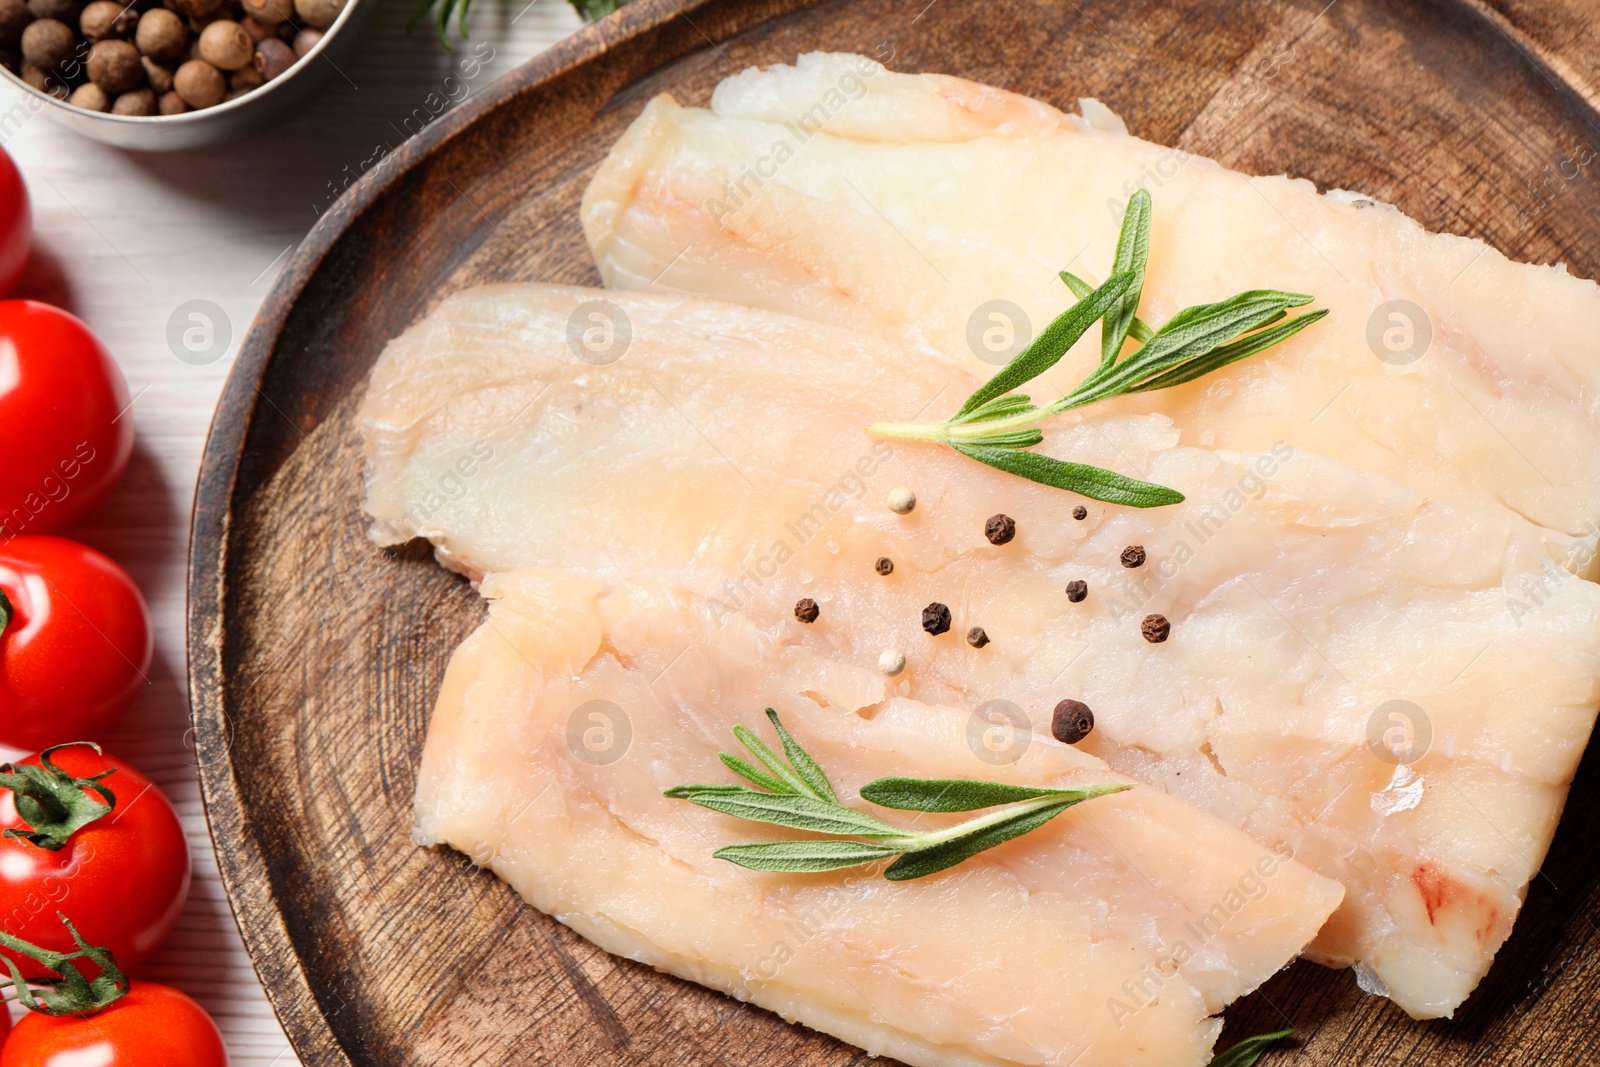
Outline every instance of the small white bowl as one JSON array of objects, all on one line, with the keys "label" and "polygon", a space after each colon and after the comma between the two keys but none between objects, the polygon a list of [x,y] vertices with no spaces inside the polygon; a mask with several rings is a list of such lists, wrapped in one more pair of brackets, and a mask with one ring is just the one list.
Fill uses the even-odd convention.
[{"label": "small white bowl", "polygon": [[62,100],[33,88],[10,70],[0,65],[0,75],[43,104],[42,109],[50,118],[87,137],[126,149],[146,151],[181,151],[228,140],[256,130],[308,101],[326,78],[350,58],[369,21],[369,10],[378,0],[351,0],[314,48],[281,75],[239,98],[212,107],[170,116],[123,116],[75,108]]}]

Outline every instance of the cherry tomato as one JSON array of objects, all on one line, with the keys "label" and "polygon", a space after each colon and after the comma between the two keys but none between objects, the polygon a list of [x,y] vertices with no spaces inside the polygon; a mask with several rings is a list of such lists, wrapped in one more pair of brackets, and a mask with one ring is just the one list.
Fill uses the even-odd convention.
[{"label": "cherry tomato", "polygon": [[28,750],[99,736],[128,708],[145,682],[153,651],[147,605],[127,573],[99,551],[66,539],[48,536],[24,536],[0,542],[0,589],[10,601],[14,614],[9,625],[0,631],[0,742]]},{"label": "cherry tomato", "polygon": [[54,1017],[32,1012],[18,1022],[0,1052],[0,1067],[61,1067],[80,1064],[98,1067],[228,1067],[228,1055],[215,1022],[194,1000],[174,988],[135,979],[126,995],[93,1015]]},{"label": "cherry tomato", "polygon": [[0,477],[0,531],[12,535],[48,533],[80,520],[112,489],[127,464],[135,437],[126,383],[111,355],[80,320],[59,309],[31,300],[0,300]]},{"label": "cherry tomato", "polygon": [[[188,848],[177,814],[163,793],[148,778],[117,758],[97,753],[88,745],[75,745],[51,753],[51,762],[76,778],[90,778],[109,768],[115,772],[99,782],[115,795],[113,810],[72,833],[62,848],[54,852],[24,839],[0,836],[0,929],[40,947],[61,952],[74,951],[73,940],[56,913],[67,913],[87,943],[108,948],[123,971],[134,969],[169,935],[187,899],[191,877]],[[31,828],[18,814],[13,791],[0,788],[0,830]],[[10,950],[0,950],[17,962],[26,977],[42,977],[51,974],[35,961]],[[19,762],[40,765],[38,755]]]},{"label": "cherry tomato", "polygon": [[9,292],[19,279],[29,257],[31,241],[31,210],[27,189],[18,170],[8,154],[0,148],[0,297]]}]

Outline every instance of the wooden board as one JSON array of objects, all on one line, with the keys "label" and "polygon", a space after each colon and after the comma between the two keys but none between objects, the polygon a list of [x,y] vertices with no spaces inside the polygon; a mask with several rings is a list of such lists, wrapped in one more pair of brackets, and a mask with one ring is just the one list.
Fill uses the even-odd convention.
[{"label": "wooden board", "polygon": [[[453,290],[483,281],[597,282],[575,218],[581,191],[608,147],[657,90],[700,104],[723,76],[816,49],[893,53],[893,68],[962,74],[1073,108],[1079,95],[1106,100],[1139,136],[1209,155],[1248,172],[1293,174],[1389,200],[1431,228],[1483,237],[1516,259],[1567,262],[1578,275],[1600,277],[1600,118],[1587,74],[1595,62],[1595,17],[1582,7],[1520,0],[1267,0],[1239,5],[1201,0],[692,0],[643,0],[575,37],[431,126],[359,183],[296,251],[245,343],[216,416],[197,492],[190,577],[189,672],[205,797],[221,869],[249,949],[299,1055],[309,1066],[425,1064],[843,1065],[867,1059],[857,1050],[651,970],[606,956],[455,855],[411,844],[411,798],[426,721],[449,653],[483,616],[475,593],[433,563],[425,546],[381,553],[364,538],[359,447],[350,416],[381,346]],[[1587,842],[1600,828],[1600,756],[1585,759],[1555,845],[1492,972],[1454,1021],[1420,1024],[1357,990],[1352,975],[1298,963],[1231,1009],[1226,1039],[1293,1024],[1304,1043],[1295,1062],[1335,1065],[1597,1062],[1600,1031],[1588,1024],[1600,999],[1600,854]]]}]

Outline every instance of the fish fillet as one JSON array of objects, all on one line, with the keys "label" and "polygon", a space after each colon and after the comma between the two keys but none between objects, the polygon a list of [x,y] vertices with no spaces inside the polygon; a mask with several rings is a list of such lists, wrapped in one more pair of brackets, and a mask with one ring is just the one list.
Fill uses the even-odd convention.
[{"label": "fish fillet", "polygon": [[[634,339],[620,362],[595,368],[572,358],[567,328],[599,291],[507,285],[460,292],[385,349],[360,414],[370,462],[368,506],[381,542],[430,537],[444,562],[479,579],[491,616],[453,657],[429,731],[416,797],[421,839],[454,846],[493,869],[534,904],[611,951],[733,994],[864,1047],[918,1065],[1202,1065],[1221,1025],[1211,1016],[1293,959],[1335,909],[1343,890],[1294,861],[1286,841],[1272,849],[1155,788],[1084,803],[1042,829],[931,879],[897,884],[851,872],[825,876],[758,875],[711,857],[714,848],[775,833],[661,797],[669,785],[729,778],[714,754],[772,704],[850,796],[865,779],[893,773],[1049,783],[1123,781],[1100,760],[1011,721],[975,721],[967,694],[949,687],[950,703],[917,699],[908,680],[887,680],[833,618],[844,606],[829,595],[885,537],[899,539],[901,598],[920,596],[912,547],[921,541],[930,573],[938,568],[941,538],[892,530],[864,500],[865,486],[911,469],[889,448],[866,441],[854,420],[876,402],[870,391],[901,392],[927,360],[888,344],[766,312],[672,296],[623,297]],[[723,584],[819,500],[818,471],[843,484],[831,552],[820,535],[798,549],[785,578],[828,600],[826,623],[802,632],[788,611],[732,607]],[[616,723],[589,719],[593,700],[626,719],[626,757],[597,762],[573,739]]]},{"label": "fish fillet", "polygon": [[[1123,202],[1142,184],[1154,197],[1151,257],[1140,314],[1157,326],[1178,308],[1258,286],[1311,292],[1331,316],[1274,350],[1184,387],[1102,403],[1046,428],[1049,450],[1182,488],[1185,507],[1146,513],[1104,511],[1085,529],[1065,518],[1071,499],[1015,485],[963,505],[1032,511],[1025,555],[1054,577],[1085,577],[1095,592],[1076,615],[950,576],[942,588],[1029,630],[1034,654],[1084,652],[1053,684],[1096,707],[1098,751],[1115,767],[1170,789],[1267,841],[1293,840],[1299,858],[1348,887],[1344,905],[1312,950],[1324,963],[1357,965],[1362,984],[1420,1017],[1449,1016],[1487,970],[1546,851],[1600,699],[1594,554],[1600,503],[1600,294],[1562,268],[1518,265],[1478,241],[1428,233],[1391,207],[1283,177],[1252,178],[1130,135],[1104,107],[1086,101],[1082,118],[1004,91],[938,75],[898,75],[858,56],[817,55],[724,81],[705,110],[657,97],[620,141],[586,193],[582,220],[608,285],[703,294],[790,313],[898,343],[925,357],[923,399],[960,369],[976,380],[994,372],[989,327],[1039,328],[1071,300],[1055,274],[1065,266],[1095,281],[1107,274]],[[1029,392],[1047,399],[1068,391],[1095,363],[1096,331]],[[971,683],[949,660],[978,659],[999,678],[1051,671],[953,647],[930,658],[958,689]],[[1141,648],[1122,617],[1150,610],[1174,620],[1172,644]],[[1420,738],[1421,760],[1386,761],[1368,741],[1397,729]],[[913,488],[942,495],[963,462],[934,453]],[[1114,565],[1119,544],[1145,544],[1153,563],[1131,574]],[[1006,690],[1038,717],[1052,693],[1007,679]],[[920,417],[945,418],[965,395],[954,385]],[[868,421],[903,417],[881,398]]]}]

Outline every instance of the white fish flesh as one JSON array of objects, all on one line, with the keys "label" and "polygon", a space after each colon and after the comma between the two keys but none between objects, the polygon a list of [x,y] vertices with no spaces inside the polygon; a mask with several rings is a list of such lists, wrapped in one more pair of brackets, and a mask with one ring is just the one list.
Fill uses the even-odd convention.
[{"label": "white fish flesh", "polygon": [[[1273,850],[1155,787],[1079,804],[1045,827],[929,879],[895,884],[862,872],[763,876],[711,857],[718,846],[783,835],[661,796],[669,785],[730,779],[716,757],[734,724],[763,725],[759,709],[772,704],[850,798],[865,780],[891,773],[1056,784],[1126,781],[1094,756],[1032,733],[1023,717],[976,718],[964,687],[913,684],[934,669],[917,647],[903,677],[890,680],[875,667],[882,643],[899,640],[866,602],[851,607],[844,592],[890,544],[902,614],[935,586],[951,532],[914,535],[865,493],[904,475],[927,488],[918,518],[943,515],[931,457],[868,442],[857,424],[882,401],[908,417],[919,403],[905,380],[927,361],[896,347],[769,313],[679,297],[621,296],[633,339],[620,361],[597,367],[573,359],[567,329],[602,292],[508,285],[460,292],[388,347],[375,369],[361,418],[371,464],[369,506],[382,542],[429,536],[445,562],[479,578],[491,615],[453,657],[428,733],[416,800],[421,840],[452,845],[494,870],[534,904],[608,950],[732,994],[915,1067],[1203,1065],[1221,1027],[1215,1013],[1292,960],[1336,908],[1343,890],[1294,861],[1286,841]],[[725,586],[772,549],[791,517],[814,532],[782,563],[785,604],[731,602]],[[1009,494],[1000,476],[955,469],[949,493]],[[789,611],[800,587],[825,600],[823,622],[803,628]],[[991,685],[975,660],[952,664],[976,691]]]},{"label": "white fish flesh", "polygon": [[[1252,178],[1133,136],[1092,100],[1081,118],[1003,91],[943,76],[894,74],[862,57],[818,55],[724,81],[705,110],[654,99],[595,176],[582,215],[602,275],[610,286],[699,293],[786,312],[896,342],[927,357],[922,398],[960,366],[977,379],[1070,301],[1055,272],[1106,276],[1123,203],[1142,184],[1155,200],[1150,264],[1140,314],[1157,326],[1179,308],[1259,286],[1310,292],[1331,316],[1279,347],[1187,386],[1103,403],[1046,428],[1048,450],[1183,488],[1184,508],[1137,514],[1091,508],[1099,525],[1079,529],[1063,516],[1072,500],[1013,485],[970,508],[1033,508],[1025,553],[1058,577],[1087,578],[1092,596],[1071,620],[1006,594],[987,612],[1040,632],[1024,677],[1083,652],[1053,685],[1092,703],[1101,720],[1094,744],[1113,766],[1171,790],[1267,841],[1292,840],[1299,858],[1348,887],[1344,905],[1312,949],[1315,959],[1359,968],[1364,988],[1389,995],[1415,1017],[1449,1016],[1487,970],[1547,849],[1600,700],[1600,598],[1592,579],[1600,501],[1600,293],[1559,268],[1518,265],[1478,241],[1428,233],[1389,206],[1282,177]],[[1099,346],[1096,331],[1029,392],[1048,400],[1068,390],[1093,366]],[[1162,611],[1175,623],[1171,645],[1143,648],[1120,618]],[[1153,562],[1135,573],[1114,565],[1121,544],[1144,544]],[[1007,691],[1039,715],[1052,694],[1008,683]],[[986,608],[989,594],[964,577],[955,596]],[[921,417],[947,417],[962,396],[955,387]]]}]

